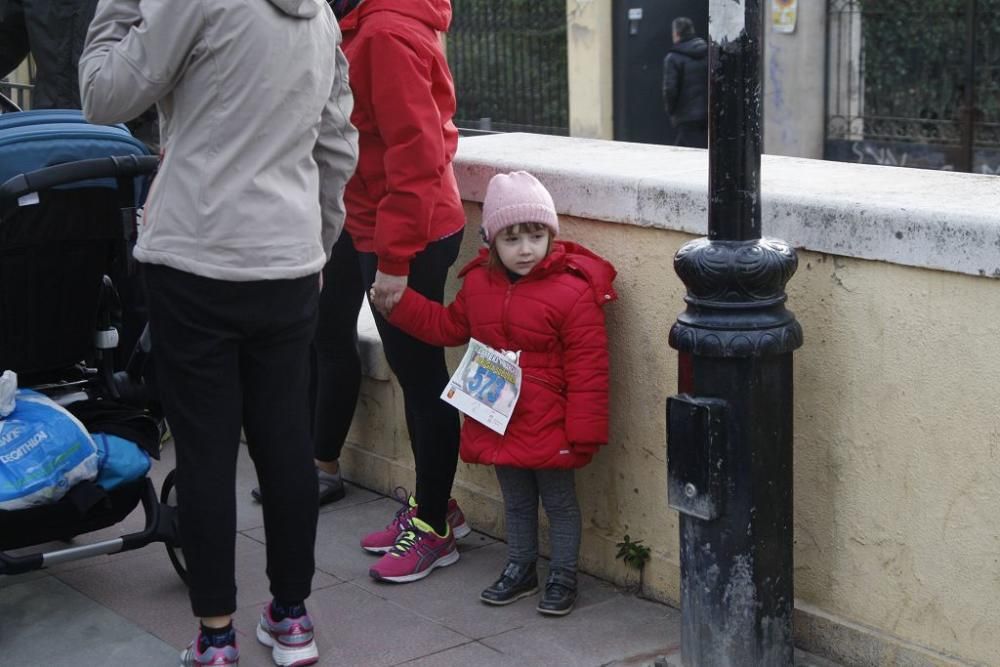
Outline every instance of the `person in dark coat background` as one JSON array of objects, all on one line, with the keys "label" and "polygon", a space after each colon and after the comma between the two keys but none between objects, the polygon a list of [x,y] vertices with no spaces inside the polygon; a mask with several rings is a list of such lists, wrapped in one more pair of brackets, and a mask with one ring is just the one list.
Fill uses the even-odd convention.
[{"label": "person in dark coat background", "polygon": [[32,52],[37,70],[35,86],[32,93],[32,107],[36,109],[63,108],[80,109],[80,94],[77,73],[77,66],[89,25],[95,13],[97,0],[0,0],[0,76],[7,76]]},{"label": "person in dark coat background", "polygon": [[664,108],[676,130],[674,145],[680,146],[707,148],[708,74],[708,43],[696,35],[692,21],[685,17],[678,17],[672,22],[672,36],[674,45],[663,61],[663,96]]},{"label": "person in dark coat background", "polygon": [[[36,69],[34,85],[31,95],[31,109],[80,109],[81,103],[78,76],[78,63],[88,28],[95,14],[98,0],[0,0],[0,77],[5,77],[18,67],[30,53],[33,57]],[[152,107],[127,123],[134,135],[147,144],[154,153],[159,150],[159,130],[156,110]]]}]

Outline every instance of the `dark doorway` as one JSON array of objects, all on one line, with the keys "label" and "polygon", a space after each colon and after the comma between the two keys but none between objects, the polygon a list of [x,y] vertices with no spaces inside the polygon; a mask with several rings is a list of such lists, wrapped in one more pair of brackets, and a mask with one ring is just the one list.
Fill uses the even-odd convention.
[{"label": "dark doorway", "polygon": [[671,46],[671,23],[675,17],[685,16],[691,19],[699,36],[707,38],[708,18],[708,2],[704,0],[613,0],[614,105],[614,139],[642,143],[673,144],[674,131],[663,108],[662,95],[662,62]]}]

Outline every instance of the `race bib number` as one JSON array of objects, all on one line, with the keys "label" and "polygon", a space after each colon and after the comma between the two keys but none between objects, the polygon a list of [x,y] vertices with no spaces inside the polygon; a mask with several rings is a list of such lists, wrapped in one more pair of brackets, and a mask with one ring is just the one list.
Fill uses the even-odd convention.
[{"label": "race bib number", "polygon": [[504,434],[520,394],[521,382],[521,371],[514,353],[503,353],[472,338],[466,353],[442,394],[441,399],[457,408],[461,412],[500,434]]}]

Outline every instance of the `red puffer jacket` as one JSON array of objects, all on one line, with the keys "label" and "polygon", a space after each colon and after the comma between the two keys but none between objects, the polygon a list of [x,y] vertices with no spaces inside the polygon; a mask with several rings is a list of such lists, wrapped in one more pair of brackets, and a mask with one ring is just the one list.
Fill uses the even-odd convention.
[{"label": "red puffer jacket", "polygon": [[343,35],[342,49],[349,62],[349,76],[355,103],[351,120],[359,132],[359,160],[356,172],[345,190],[346,227],[359,251],[377,253],[379,270],[394,275],[408,275],[410,260],[430,242],[449,236],[464,226],[465,218],[452,165],[459,135],[452,121],[456,106],[454,85],[438,35],[448,29],[452,16],[450,0],[366,0],[344,17],[340,25]]},{"label": "red puffer jacket", "polygon": [[522,391],[504,436],[467,417],[462,427],[461,456],[465,462],[504,465],[532,469],[581,467],[589,462],[597,448],[608,441],[608,354],[603,305],[617,298],[611,284],[617,272],[609,262],[575,243],[555,242],[551,253],[527,275],[512,283],[503,267],[489,268],[487,249],[458,274],[465,280],[454,302],[446,308],[408,289],[391,314],[391,323],[431,345],[456,346],[467,342],[470,336],[498,350],[521,351]]}]

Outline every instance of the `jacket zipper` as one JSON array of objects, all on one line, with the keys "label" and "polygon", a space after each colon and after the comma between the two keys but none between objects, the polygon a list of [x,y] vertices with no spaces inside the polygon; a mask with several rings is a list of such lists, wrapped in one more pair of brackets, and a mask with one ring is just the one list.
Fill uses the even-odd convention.
[{"label": "jacket zipper", "polygon": [[512,341],[509,332],[507,314],[512,292],[516,284],[511,282],[508,287],[504,300],[502,312],[502,324],[505,337],[508,343]]},{"label": "jacket zipper", "polygon": [[[508,326],[507,314],[512,292],[516,283],[509,283],[504,299],[502,310],[502,326],[506,341],[510,343],[510,336]],[[494,455],[493,459],[494,463],[498,460],[500,450],[502,449],[504,435],[497,439],[497,443],[494,449]]]},{"label": "jacket zipper", "polygon": [[564,395],[565,387],[556,384],[535,376],[526,374],[523,374],[523,378],[548,387],[560,395]]}]

